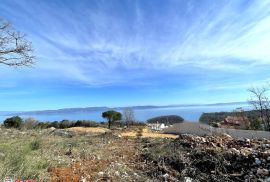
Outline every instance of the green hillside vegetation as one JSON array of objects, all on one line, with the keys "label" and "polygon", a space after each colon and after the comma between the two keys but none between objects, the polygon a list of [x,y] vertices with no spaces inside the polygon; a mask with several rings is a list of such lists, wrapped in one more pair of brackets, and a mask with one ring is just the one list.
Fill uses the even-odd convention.
[{"label": "green hillside vegetation", "polygon": [[177,123],[181,123],[185,120],[180,116],[176,115],[164,115],[166,116],[161,116],[152,118],[147,120],[147,123],[158,123],[156,122],[160,123],[169,124],[171,125]]},{"label": "green hillside vegetation", "polygon": [[[237,113],[233,112],[215,112],[211,113],[204,113],[200,116],[199,121],[200,123],[209,124],[207,125],[212,125],[219,122],[223,121],[227,116],[233,116]],[[250,111],[245,111],[244,110],[243,115],[247,117],[251,123],[252,124],[258,121],[260,115],[259,111],[252,110]]]}]

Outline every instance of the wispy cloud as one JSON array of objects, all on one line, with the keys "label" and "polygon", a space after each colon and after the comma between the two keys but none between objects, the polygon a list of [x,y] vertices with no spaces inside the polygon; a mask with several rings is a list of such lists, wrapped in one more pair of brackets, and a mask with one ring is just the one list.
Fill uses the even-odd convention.
[{"label": "wispy cloud", "polygon": [[[24,77],[31,80],[42,80],[55,83],[57,81],[61,84],[78,84],[92,87],[115,86],[143,86],[151,85],[155,89],[169,82],[162,78],[162,76],[172,79],[170,86],[185,83],[185,89],[189,86],[201,88],[201,84],[216,85],[216,89],[222,89],[244,87],[258,77],[262,80],[269,79],[270,75],[263,67],[270,67],[270,17],[269,12],[270,2],[266,0],[254,1],[241,0],[237,1],[198,1],[194,0],[188,1],[123,1],[119,0],[107,1],[80,1],[76,2],[58,1],[28,1],[2,0],[0,7],[0,15],[12,21],[17,28],[27,33],[33,44],[39,60],[36,69],[32,71],[32,75],[25,72]],[[244,79],[248,74],[254,76],[252,80]],[[221,81],[225,81],[224,86],[217,86]],[[22,73],[15,73],[16,77]]]}]

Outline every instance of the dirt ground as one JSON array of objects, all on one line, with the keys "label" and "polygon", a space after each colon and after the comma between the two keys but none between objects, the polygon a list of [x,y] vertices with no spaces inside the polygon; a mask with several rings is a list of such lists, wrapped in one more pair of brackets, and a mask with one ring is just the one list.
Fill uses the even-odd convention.
[{"label": "dirt ground", "polygon": [[[142,163],[139,159],[139,152],[141,136],[148,137],[174,137],[171,135],[164,135],[156,133],[151,134],[151,132],[143,128],[139,128],[139,129],[121,132],[107,132],[100,136],[95,136],[101,141],[94,141],[100,143],[96,145],[104,144],[98,149],[98,153],[94,152],[88,159],[76,158],[72,153],[72,149],[68,155],[69,155],[71,159],[71,164],[67,166],[57,167],[51,167],[47,170],[50,174],[51,179],[49,180],[52,182],[58,182],[101,181],[146,181],[151,181],[151,179],[141,170],[137,167]],[[92,131],[97,132],[102,130],[95,128],[94,130],[90,128],[72,128],[68,130],[70,131],[83,132],[88,131]],[[109,131],[105,129],[104,131]]]},{"label": "dirt ground", "polygon": [[65,130],[76,132],[88,132],[101,133],[110,132],[110,130],[106,128],[96,127],[86,127],[88,128],[84,127],[72,127],[74,128],[69,128]]},{"label": "dirt ground", "polygon": [[168,134],[161,133],[159,132],[151,131],[151,130],[147,128],[143,128],[143,129],[140,130],[142,131],[133,131],[135,130],[125,131],[120,134],[124,137],[137,137],[137,135],[138,135],[143,138],[172,138],[174,139],[178,137],[178,135]]}]

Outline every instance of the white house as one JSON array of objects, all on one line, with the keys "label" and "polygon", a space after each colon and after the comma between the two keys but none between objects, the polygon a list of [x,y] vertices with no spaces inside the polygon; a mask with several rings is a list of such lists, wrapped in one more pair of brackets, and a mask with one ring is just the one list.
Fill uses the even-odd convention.
[{"label": "white house", "polygon": [[155,124],[148,124],[149,127],[153,130],[160,131],[166,128],[168,128],[168,126],[167,126],[163,123],[159,123],[161,124],[157,123]]}]

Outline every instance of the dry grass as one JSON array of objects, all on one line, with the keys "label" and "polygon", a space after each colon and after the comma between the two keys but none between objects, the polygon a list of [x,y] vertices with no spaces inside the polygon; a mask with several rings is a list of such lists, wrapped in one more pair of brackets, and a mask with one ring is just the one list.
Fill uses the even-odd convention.
[{"label": "dry grass", "polygon": [[43,130],[28,130],[22,131],[11,129],[0,129],[0,179],[9,176],[14,179],[35,179],[42,182],[58,182],[62,181],[69,182],[79,182],[79,179],[86,179],[86,181],[104,181],[108,180],[117,181],[148,181],[148,177],[144,175],[142,171],[136,169],[136,164],[140,165],[137,160],[138,153],[136,140],[132,138],[124,138],[118,137],[118,131],[106,132],[111,130],[104,128],[85,128],[78,127],[69,129],[74,132],[91,132],[100,134],[94,136],[78,135],[72,135],[72,137],[62,136],[56,135],[57,129],[53,131],[45,129]]},{"label": "dry grass", "polygon": [[96,127],[86,127],[88,128],[84,127],[72,127],[74,128],[70,128],[66,129],[69,131],[78,132],[97,133],[102,133],[109,132],[112,130],[106,129],[108,128]]},{"label": "dry grass", "polygon": [[[144,138],[174,138],[172,139],[178,138],[178,135],[168,134],[164,134],[159,132],[155,132],[150,130],[147,128],[143,128],[141,133],[141,137]],[[123,132],[120,134],[124,137],[137,137],[138,135],[138,131],[134,130],[129,131]]]}]

